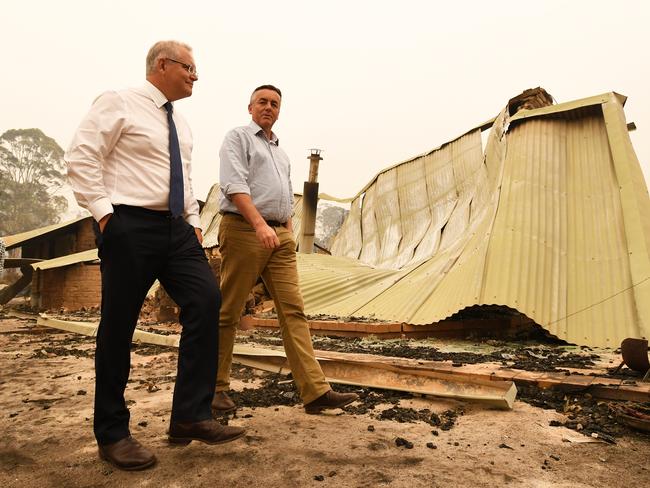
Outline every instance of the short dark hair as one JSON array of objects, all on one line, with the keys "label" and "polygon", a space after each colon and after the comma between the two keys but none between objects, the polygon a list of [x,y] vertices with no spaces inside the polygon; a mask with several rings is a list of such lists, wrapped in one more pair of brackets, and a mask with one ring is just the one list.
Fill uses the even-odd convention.
[{"label": "short dark hair", "polygon": [[278,88],[273,85],[269,84],[265,84],[265,85],[258,86],[258,87],[254,89],[251,95],[251,98],[257,91],[264,90],[271,90],[275,92],[282,98],[282,94],[279,88]]}]

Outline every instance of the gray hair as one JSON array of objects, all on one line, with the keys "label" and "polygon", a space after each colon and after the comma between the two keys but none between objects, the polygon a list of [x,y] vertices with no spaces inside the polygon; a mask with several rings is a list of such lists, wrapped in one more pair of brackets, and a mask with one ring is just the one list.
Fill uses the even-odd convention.
[{"label": "gray hair", "polygon": [[192,48],[188,45],[177,41],[170,40],[168,41],[160,41],[155,43],[150,49],[146,58],[146,75],[149,75],[153,73],[158,59],[171,57],[176,59],[179,55],[179,49],[182,48],[186,49],[191,52]]}]

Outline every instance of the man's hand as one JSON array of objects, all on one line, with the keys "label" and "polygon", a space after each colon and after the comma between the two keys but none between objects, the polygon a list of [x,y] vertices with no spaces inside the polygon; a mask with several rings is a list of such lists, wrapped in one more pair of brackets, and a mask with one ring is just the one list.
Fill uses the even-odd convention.
[{"label": "man's hand", "polygon": [[202,244],[203,240],[202,232],[200,228],[196,227],[194,229],[195,232],[199,243]]},{"label": "man's hand", "polygon": [[98,222],[99,229],[101,234],[103,234],[105,228],[108,222],[112,216],[114,214],[110,213],[102,217]]},{"label": "man's hand", "polygon": [[274,229],[267,224],[264,221],[255,228],[256,236],[264,248],[268,249],[272,249],[278,247],[280,243],[279,239]]},{"label": "man's hand", "polygon": [[231,194],[232,201],[246,221],[255,229],[257,239],[265,249],[272,249],[279,247],[280,243],[279,239],[274,229],[269,226],[263,218],[253,203],[250,195],[241,193]]}]

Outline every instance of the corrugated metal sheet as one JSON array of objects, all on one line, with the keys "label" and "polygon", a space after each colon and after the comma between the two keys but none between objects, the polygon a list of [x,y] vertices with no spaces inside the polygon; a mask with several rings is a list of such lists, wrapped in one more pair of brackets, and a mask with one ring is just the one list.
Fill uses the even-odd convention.
[{"label": "corrugated metal sheet", "polygon": [[7,250],[24,245],[26,242],[49,233],[66,228],[75,224],[78,222],[91,217],[88,216],[84,217],[79,217],[73,220],[36,229],[15,235],[2,237]]},{"label": "corrugated metal sheet", "polygon": [[365,265],[354,259],[343,257],[336,257],[318,254],[306,254],[298,253],[298,263],[300,275],[300,283],[303,297],[309,297],[305,304],[308,313],[342,316],[350,316],[354,314],[364,305],[394,284],[405,273],[400,271],[380,269]]},{"label": "corrugated metal sheet", "polygon": [[343,233],[347,237],[344,239],[334,239],[331,247],[331,251],[333,255],[348,257],[358,259],[362,245],[361,220],[361,198],[357,196],[353,200],[350,206],[350,210],[339,231],[339,234]]},{"label": "corrugated metal sheet", "polygon": [[98,252],[97,248],[52,259],[35,263],[31,265],[35,270],[42,270],[63,267],[75,264],[89,262],[94,262],[99,263]]},{"label": "corrugated metal sheet", "polygon": [[200,226],[202,230],[203,238],[203,248],[210,248],[215,247],[218,243],[218,229],[221,218],[219,211],[219,200],[220,188],[218,183],[213,185],[210,189],[206,200],[200,214]]},{"label": "corrugated metal sheet", "polygon": [[624,228],[628,251],[635,305],[639,316],[639,334],[629,336],[637,337],[641,336],[648,337],[650,332],[650,209],[648,191],[642,171],[629,137],[623,107],[625,98],[617,94],[617,98],[602,106],[606,123],[609,144],[620,191],[624,222]]},{"label": "corrugated metal sheet", "polygon": [[302,222],[303,206],[303,202],[302,195],[298,194],[294,194],[293,214],[292,219],[292,223],[294,236],[299,243],[299,239],[300,240],[298,236],[301,229]]},{"label": "corrugated metal sheet", "polygon": [[486,279],[482,303],[506,303],[533,318],[555,335],[580,344],[596,339],[600,344],[617,345],[617,337],[637,336],[640,332],[632,293],[618,293],[632,285],[619,189],[608,145],[604,118],[601,113],[576,120],[547,119],[539,118],[517,126],[510,132],[501,191],[500,206],[494,226],[488,254]]},{"label": "corrugated metal sheet", "polygon": [[[487,179],[487,171],[484,165],[480,133],[478,129],[470,132],[434,151],[381,172],[352,203],[351,212],[332,245],[332,254],[359,258],[364,263],[388,269],[400,269],[428,259],[465,236],[470,219],[470,206],[475,197],[486,198],[481,193]],[[360,207],[360,224],[358,213]]]},{"label": "corrugated metal sheet", "polygon": [[331,249],[336,258],[316,255],[298,257],[307,313],[367,317],[419,324],[434,323],[470,305],[500,304],[520,311],[559,337],[575,343],[608,346],[617,346],[624,337],[650,336],[650,201],[642,172],[631,145],[622,108],[625,97],[612,93],[540,109],[521,111],[510,120],[505,110],[496,120],[483,158],[478,131],[473,131],[432,152],[383,171],[353,199],[352,210]]}]

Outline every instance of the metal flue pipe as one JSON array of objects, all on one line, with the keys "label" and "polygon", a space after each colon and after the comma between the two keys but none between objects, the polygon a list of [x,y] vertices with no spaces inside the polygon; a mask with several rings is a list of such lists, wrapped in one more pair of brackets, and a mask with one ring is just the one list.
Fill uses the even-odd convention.
[{"label": "metal flue pipe", "polygon": [[317,180],[319,163],[322,159],[320,155],[321,149],[311,149],[309,158],[310,162],[309,180],[304,182],[301,233],[301,237],[298,249],[300,252],[308,254],[313,253],[314,245],[315,223],[317,210],[318,196],[318,184]]}]

